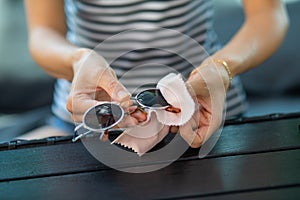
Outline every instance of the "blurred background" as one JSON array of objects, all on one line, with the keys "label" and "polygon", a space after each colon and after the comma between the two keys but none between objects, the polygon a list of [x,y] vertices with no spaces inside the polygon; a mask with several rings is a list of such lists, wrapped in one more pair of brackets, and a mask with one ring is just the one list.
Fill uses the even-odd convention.
[{"label": "blurred background", "polygon": [[[8,141],[20,134],[29,131],[42,124],[50,112],[50,106],[52,99],[53,84],[55,80],[42,71],[35,63],[30,56],[27,45],[27,33],[24,3],[22,0],[1,0],[0,3],[0,141]],[[285,0],[290,18],[290,27],[286,38],[280,49],[268,60],[259,67],[242,75],[242,79],[248,94],[250,106],[246,116],[256,116],[274,113],[300,112],[300,56],[298,55],[300,51],[300,44],[299,40],[300,32],[300,0]],[[238,29],[242,23],[244,18],[240,0],[214,0],[215,6],[215,28],[219,36],[221,43],[225,44]]]},{"label": "blurred background", "polygon": [[[44,91],[44,86],[50,86],[49,81],[51,82],[50,77],[45,74],[34,62],[30,56],[27,44],[27,31],[25,13],[22,0],[1,0],[0,3],[0,83],[1,81],[0,88],[1,93],[0,104],[0,112],[21,112],[32,108],[36,106],[41,106],[49,103],[49,97],[50,99],[49,91],[41,92]],[[31,98],[34,94],[36,98]]]}]

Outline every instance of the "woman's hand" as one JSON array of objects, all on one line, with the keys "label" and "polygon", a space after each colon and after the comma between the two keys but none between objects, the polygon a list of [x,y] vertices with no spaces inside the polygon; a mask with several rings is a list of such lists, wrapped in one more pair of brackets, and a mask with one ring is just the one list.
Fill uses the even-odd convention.
[{"label": "woman's hand", "polygon": [[[72,117],[75,122],[81,122],[83,115],[87,109],[101,102],[106,101],[112,101],[120,103],[123,108],[127,111],[131,109],[130,107],[130,94],[127,90],[118,80],[112,68],[108,64],[104,58],[92,50],[86,49],[78,49],[73,56],[73,68],[74,76],[70,93],[67,102],[67,109],[72,113]],[[130,119],[133,124],[137,124],[139,119],[131,117]]]},{"label": "woman's hand", "polygon": [[219,128],[223,121],[223,114],[225,105],[226,93],[230,83],[230,78],[227,71],[221,63],[210,61],[206,61],[204,64],[193,71],[190,76],[186,83],[189,91],[192,96],[199,105],[199,112],[196,111],[194,115],[190,121],[179,129],[181,135],[188,143],[191,147],[196,148],[200,147],[215,131]]}]

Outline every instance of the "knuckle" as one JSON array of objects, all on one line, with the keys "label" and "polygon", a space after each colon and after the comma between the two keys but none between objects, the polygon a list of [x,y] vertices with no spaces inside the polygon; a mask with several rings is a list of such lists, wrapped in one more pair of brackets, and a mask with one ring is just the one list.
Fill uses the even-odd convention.
[{"label": "knuckle", "polygon": [[109,90],[112,92],[118,88],[119,84],[117,80],[113,79],[109,81],[107,85]]},{"label": "knuckle", "polygon": [[202,142],[197,142],[199,141],[195,142],[193,141],[191,145],[189,146],[192,148],[198,148],[202,146]]},{"label": "knuckle", "polygon": [[198,135],[194,137],[194,139],[190,145],[191,148],[198,148],[202,146],[204,142],[204,138]]},{"label": "knuckle", "polygon": [[66,104],[66,109],[71,113],[73,113],[73,105],[72,107],[73,103],[72,98],[68,97]]},{"label": "knuckle", "polygon": [[117,77],[114,71],[114,69],[113,71],[110,67],[106,67],[104,68],[100,68],[98,72],[98,77],[100,77],[100,82],[102,81],[105,85],[105,83],[107,84],[111,82],[116,81],[116,77]]},{"label": "knuckle", "polygon": [[193,148],[198,148],[202,145],[191,144],[190,147]]},{"label": "knuckle", "polygon": [[108,84],[109,87],[113,89],[114,88],[118,85],[118,82],[115,80],[110,80],[110,82]]}]

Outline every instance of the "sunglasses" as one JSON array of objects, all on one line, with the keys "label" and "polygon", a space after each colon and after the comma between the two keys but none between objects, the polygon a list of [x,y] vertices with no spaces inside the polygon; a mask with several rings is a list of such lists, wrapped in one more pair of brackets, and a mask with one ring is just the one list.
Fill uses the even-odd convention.
[{"label": "sunglasses", "polygon": [[[106,134],[108,134],[110,130],[117,130],[113,129],[123,118],[125,114],[124,110],[119,104],[112,102],[105,102],[107,103],[102,103],[94,106],[88,109],[85,113],[83,117],[83,122],[74,128],[75,133],[72,141],[74,142],[85,136],[94,132],[100,133],[100,139]],[[180,108],[174,107],[168,103],[162,95],[159,89],[148,89],[142,91],[135,96],[131,100],[135,101],[137,105],[137,109],[130,113],[129,114],[133,113],[139,110],[145,113],[147,109],[158,110],[165,110],[169,112],[177,113],[181,112]]]},{"label": "sunglasses", "polygon": [[180,108],[178,108],[174,107],[167,102],[159,89],[146,89],[148,90],[144,90],[137,94],[132,100],[136,101],[138,106],[143,109],[161,110],[165,110],[169,112],[179,113],[181,112]]}]

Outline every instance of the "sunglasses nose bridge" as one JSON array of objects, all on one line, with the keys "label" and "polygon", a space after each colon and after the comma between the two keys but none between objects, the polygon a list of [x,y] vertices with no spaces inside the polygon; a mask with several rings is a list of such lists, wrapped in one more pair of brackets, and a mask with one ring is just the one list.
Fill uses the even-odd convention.
[{"label": "sunglasses nose bridge", "polygon": [[134,97],[130,97],[130,100],[136,102],[137,101],[137,97],[135,95]]},{"label": "sunglasses nose bridge", "polygon": [[139,101],[136,95],[135,97],[131,97],[130,100],[131,100],[133,104],[131,105],[135,106],[144,107],[142,103],[140,102]]}]

